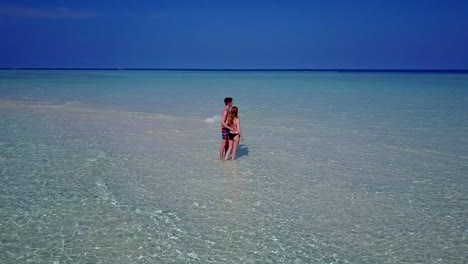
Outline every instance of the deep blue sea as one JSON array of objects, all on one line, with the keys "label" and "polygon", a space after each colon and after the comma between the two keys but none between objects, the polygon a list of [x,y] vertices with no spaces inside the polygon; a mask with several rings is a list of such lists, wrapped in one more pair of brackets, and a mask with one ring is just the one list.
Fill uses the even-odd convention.
[{"label": "deep blue sea", "polygon": [[[379,72],[244,71],[0,70],[0,263],[359,263],[468,263],[468,73]],[[218,154],[221,138],[219,120],[224,106],[223,97],[233,97],[238,108],[244,137],[237,161],[219,161]]]}]

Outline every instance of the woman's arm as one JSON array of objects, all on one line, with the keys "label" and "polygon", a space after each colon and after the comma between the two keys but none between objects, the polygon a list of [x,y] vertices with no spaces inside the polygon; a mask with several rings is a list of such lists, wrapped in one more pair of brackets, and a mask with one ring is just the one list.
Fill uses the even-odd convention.
[{"label": "woman's arm", "polygon": [[241,139],[242,137],[242,133],[240,123],[240,118],[237,118],[237,122],[236,120],[237,125],[238,133]]}]

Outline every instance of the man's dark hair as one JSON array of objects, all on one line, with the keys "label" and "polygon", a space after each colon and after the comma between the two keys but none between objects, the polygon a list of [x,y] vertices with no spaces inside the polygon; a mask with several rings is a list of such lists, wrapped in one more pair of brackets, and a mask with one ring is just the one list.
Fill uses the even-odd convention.
[{"label": "man's dark hair", "polygon": [[227,105],[233,101],[234,100],[230,97],[226,97],[224,100],[225,105]]}]

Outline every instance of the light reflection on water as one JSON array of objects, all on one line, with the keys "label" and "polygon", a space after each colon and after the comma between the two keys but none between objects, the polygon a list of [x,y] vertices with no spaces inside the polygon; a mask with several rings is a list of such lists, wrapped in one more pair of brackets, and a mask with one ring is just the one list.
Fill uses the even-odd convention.
[{"label": "light reflection on water", "polygon": [[[286,100],[281,87],[297,77],[289,79],[285,76],[270,83],[279,87],[279,93],[266,95],[268,100],[259,102],[240,94],[238,101],[245,137],[237,161],[218,161],[217,152],[220,143],[218,127],[204,122],[206,118],[218,114],[208,107],[201,109],[196,106],[208,102],[194,92],[190,94],[196,103],[181,100],[183,109],[193,109],[193,113],[185,115],[183,110],[161,114],[156,111],[139,111],[135,108],[104,106],[89,102],[25,101],[9,98],[0,101],[0,175],[2,180],[0,206],[1,231],[0,258],[4,263],[38,262],[57,263],[177,263],[186,262],[239,263],[270,262],[293,263],[464,263],[468,249],[466,238],[468,153],[467,120],[463,102],[467,100],[466,91],[455,89],[451,95],[433,90],[423,99],[404,90],[389,92],[383,97],[369,90],[342,90],[332,93],[314,90],[309,98],[306,90],[297,90],[311,100],[307,105],[294,96]],[[262,99],[262,87],[252,98]],[[266,85],[263,74],[255,83]],[[306,84],[315,79],[309,76],[301,81]],[[366,106],[351,100],[368,101]],[[237,82],[225,76],[230,83]],[[293,110],[296,102],[299,110]]]}]

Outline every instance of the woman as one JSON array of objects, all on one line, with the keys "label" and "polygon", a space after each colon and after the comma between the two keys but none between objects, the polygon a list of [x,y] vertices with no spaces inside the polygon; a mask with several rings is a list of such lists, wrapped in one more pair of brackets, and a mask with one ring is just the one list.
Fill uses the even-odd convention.
[{"label": "woman", "polygon": [[232,160],[235,160],[239,143],[242,138],[242,134],[240,124],[240,120],[238,116],[238,108],[234,106],[233,106],[227,118],[226,122],[228,126],[227,127],[229,130],[228,139],[228,150],[226,151],[225,160],[227,160],[232,149]]}]

